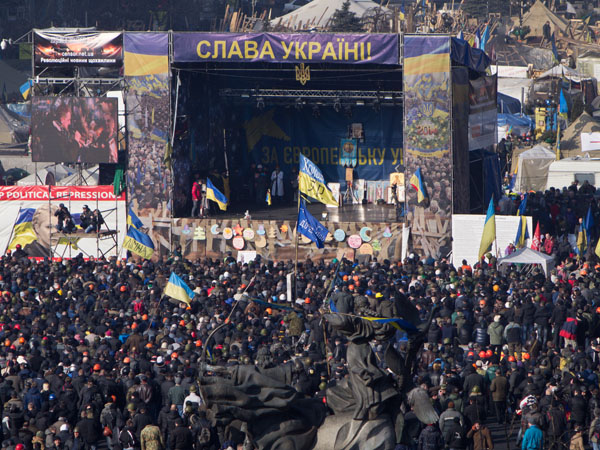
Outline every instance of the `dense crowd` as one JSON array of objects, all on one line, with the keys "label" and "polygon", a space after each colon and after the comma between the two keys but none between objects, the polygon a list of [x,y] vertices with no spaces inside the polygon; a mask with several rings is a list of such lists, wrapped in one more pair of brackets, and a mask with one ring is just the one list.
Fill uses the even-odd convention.
[{"label": "dense crowd", "polygon": [[[525,450],[563,447],[582,449],[584,444],[600,445],[600,390],[597,383],[600,346],[600,266],[591,258],[576,255],[573,247],[557,245],[547,249],[556,259],[556,269],[547,277],[539,267],[527,272],[518,266],[499,273],[492,258],[473,266],[411,255],[406,261],[336,262],[300,262],[295,302],[287,298],[286,274],[294,270],[292,262],[255,261],[241,265],[230,254],[219,260],[187,261],[178,251],[159,261],[75,260],[28,260],[20,249],[0,258],[0,406],[2,417],[1,449],[191,449],[252,448],[247,439],[218,424],[203,399],[200,380],[213,374],[201,360],[213,366],[231,367],[242,363],[264,367],[294,365],[292,385],[303,395],[327,398],[327,388],[349,374],[345,356],[349,343],[322,319],[332,306],[340,313],[373,317],[402,317],[402,302],[412,302],[425,322],[434,309],[433,319],[426,327],[426,342],[419,356],[414,381],[428,392],[440,422],[421,425],[411,411],[405,411],[405,427],[395,446],[405,449],[493,449],[489,423],[502,423],[510,437],[518,430],[518,444]],[[561,242],[562,235],[572,234],[591,203],[597,215],[592,187],[572,187],[564,191],[530,195],[529,212],[539,219],[548,238]],[[180,275],[196,294],[189,305],[161,296],[172,271]],[[387,342],[373,342],[372,348],[382,363]],[[402,354],[408,343],[400,330],[393,343]],[[498,206],[508,211],[519,202],[508,198]],[[325,296],[332,285],[331,304]]]}]

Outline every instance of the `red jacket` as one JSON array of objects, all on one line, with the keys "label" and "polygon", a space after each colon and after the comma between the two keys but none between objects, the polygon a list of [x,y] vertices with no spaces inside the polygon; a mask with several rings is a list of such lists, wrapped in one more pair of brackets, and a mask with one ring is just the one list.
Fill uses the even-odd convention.
[{"label": "red jacket", "polygon": [[201,186],[198,182],[194,182],[192,188],[192,200],[196,201],[201,200],[202,196],[202,193]]}]

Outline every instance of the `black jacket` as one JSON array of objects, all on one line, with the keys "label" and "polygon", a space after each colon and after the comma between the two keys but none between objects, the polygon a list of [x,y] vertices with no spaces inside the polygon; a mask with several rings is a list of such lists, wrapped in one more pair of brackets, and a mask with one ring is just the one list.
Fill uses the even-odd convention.
[{"label": "black jacket", "polygon": [[176,426],[172,431],[169,437],[169,447],[173,450],[185,450],[193,448],[193,436],[191,432],[187,427],[181,426]]}]

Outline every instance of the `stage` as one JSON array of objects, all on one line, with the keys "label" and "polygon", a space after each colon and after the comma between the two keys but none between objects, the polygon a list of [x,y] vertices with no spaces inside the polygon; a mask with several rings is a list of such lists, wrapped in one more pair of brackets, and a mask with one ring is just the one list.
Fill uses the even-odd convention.
[{"label": "stage", "polygon": [[[346,205],[342,207],[328,207],[320,203],[312,203],[307,205],[309,212],[320,221],[325,220],[329,222],[338,223],[344,222],[369,223],[384,223],[397,222],[395,206],[384,204]],[[273,220],[295,222],[297,215],[297,205],[288,205],[276,206],[260,208],[254,207],[255,209],[240,206],[232,208],[227,211],[218,211],[209,215],[206,219],[225,220],[243,220],[246,209],[248,209],[252,220],[270,221]],[[322,214],[327,212],[327,217],[324,219]]]}]

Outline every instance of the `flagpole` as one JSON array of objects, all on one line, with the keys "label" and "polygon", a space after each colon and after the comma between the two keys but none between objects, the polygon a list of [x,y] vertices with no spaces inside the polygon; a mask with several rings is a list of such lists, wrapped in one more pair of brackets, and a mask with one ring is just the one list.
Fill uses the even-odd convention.
[{"label": "flagpole", "polygon": [[298,297],[298,246],[299,242],[298,219],[300,210],[301,194],[298,187],[297,198],[298,196],[297,209],[296,231],[295,236],[295,263],[294,276],[295,284],[294,282],[295,295],[294,302]]}]

